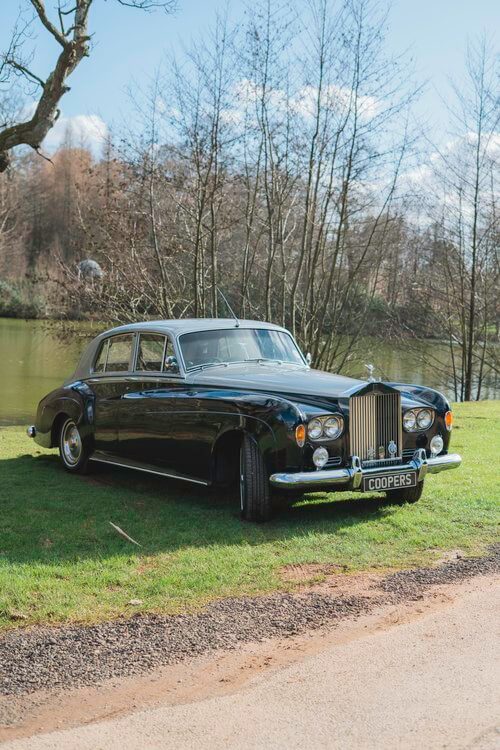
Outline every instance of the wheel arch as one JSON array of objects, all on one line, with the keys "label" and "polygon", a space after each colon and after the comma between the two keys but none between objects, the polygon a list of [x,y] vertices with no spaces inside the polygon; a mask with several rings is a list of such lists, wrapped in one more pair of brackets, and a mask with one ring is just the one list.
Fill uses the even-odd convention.
[{"label": "wheel arch", "polygon": [[64,424],[68,419],[72,418],[69,414],[63,411],[59,411],[55,417],[52,423],[51,432],[51,447],[56,447],[59,445],[59,441],[61,430]]},{"label": "wheel arch", "polygon": [[212,454],[211,477],[214,484],[220,486],[230,486],[237,480],[239,467],[239,457],[244,435],[248,434],[243,427],[228,429],[220,434],[214,444]]}]

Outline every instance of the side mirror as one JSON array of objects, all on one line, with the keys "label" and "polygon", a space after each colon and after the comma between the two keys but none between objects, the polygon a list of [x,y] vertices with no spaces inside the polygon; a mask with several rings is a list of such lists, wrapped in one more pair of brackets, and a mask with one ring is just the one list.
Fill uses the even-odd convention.
[{"label": "side mirror", "polygon": [[311,365],[312,361],[312,356],[310,352],[309,351],[306,355],[306,361],[309,367]]},{"label": "side mirror", "polygon": [[175,356],[168,356],[165,360],[164,370],[169,373],[174,374],[180,373],[179,366],[177,360]]}]

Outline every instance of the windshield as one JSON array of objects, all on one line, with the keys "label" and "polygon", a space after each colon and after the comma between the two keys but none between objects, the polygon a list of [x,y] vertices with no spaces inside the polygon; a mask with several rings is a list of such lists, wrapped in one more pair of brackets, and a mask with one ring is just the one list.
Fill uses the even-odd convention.
[{"label": "windshield", "polygon": [[303,357],[290,335],[282,331],[262,329],[235,329],[202,331],[185,334],[180,337],[180,345],[187,370],[188,369],[224,363],[259,361],[266,361],[283,362],[304,365]]}]

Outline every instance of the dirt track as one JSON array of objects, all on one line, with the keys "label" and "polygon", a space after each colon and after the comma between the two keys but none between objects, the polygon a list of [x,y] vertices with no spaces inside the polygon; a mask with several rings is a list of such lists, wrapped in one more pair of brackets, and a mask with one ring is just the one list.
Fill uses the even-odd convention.
[{"label": "dirt track", "polygon": [[[342,622],[334,627],[242,646],[238,651],[212,653],[185,663],[172,665],[144,676],[123,678],[97,688],[82,688],[42,702],[31,718],[2,734],[5,739],[26,734],[32,737],[6,743],[5,749],[123,749],[179,747],[300,748],[471,748],[491,750],[500,746],[500,697],[497,624],[500,587],[498,576],[487,575],[429,589],[421,600],[383,605],[368,615]],[[60,726],[72,727],[58,732],[48,731]]]}]

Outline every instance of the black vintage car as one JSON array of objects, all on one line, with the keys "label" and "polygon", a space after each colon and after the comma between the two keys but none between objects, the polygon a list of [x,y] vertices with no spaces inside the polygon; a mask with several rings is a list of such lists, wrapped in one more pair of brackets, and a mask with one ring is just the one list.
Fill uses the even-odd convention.
[{"label": "black vintage car", "polygon": [[459,467],[461,456],[448,453],[453,416],[446,398],[435,390],[415,385],[361,381],[312,369],[288,331],[275,325],[252,321],[187,319],[140,323],[118,327],[97,336],[86,349],[73,376],[39,403],[35,424],[27,431],[42,447],[59,447],[62,464],[70,472],[85,472],[94,461],[130,468],[209,486],[239,484],[242,517],[262,522],[271,516],[273,494],[290,492],[293,496],[314,490],[384,492],[391,502],[415,502],[420,498],[426,474]]}]

